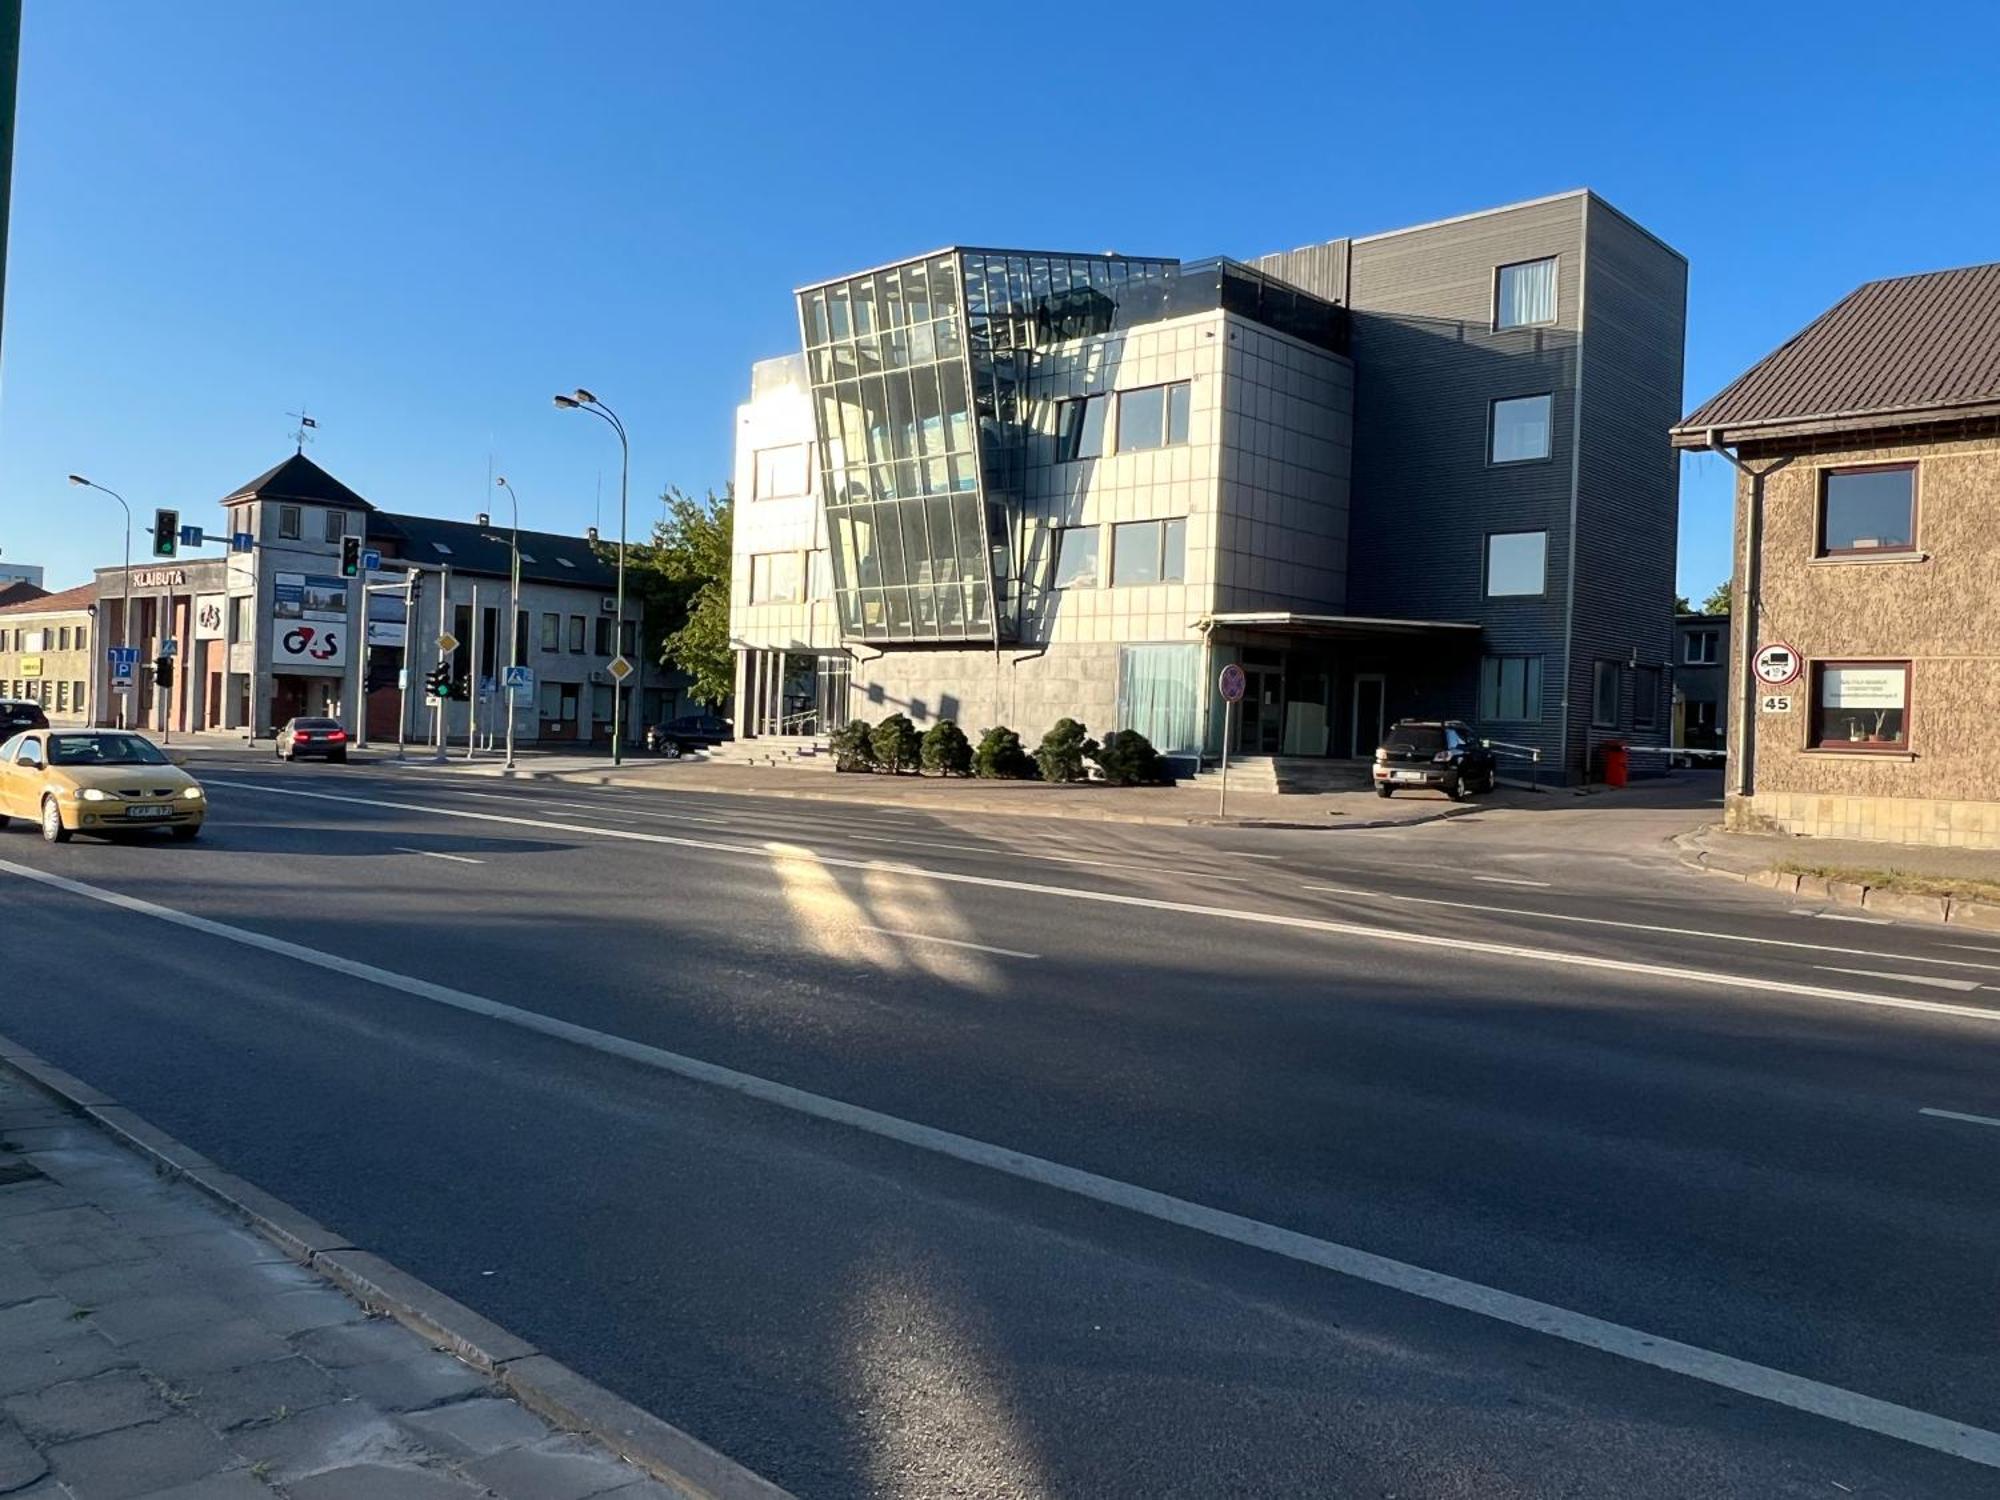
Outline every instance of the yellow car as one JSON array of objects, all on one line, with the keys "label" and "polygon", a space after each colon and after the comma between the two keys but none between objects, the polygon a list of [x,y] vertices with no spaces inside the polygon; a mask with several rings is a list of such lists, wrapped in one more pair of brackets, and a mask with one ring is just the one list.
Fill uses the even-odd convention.
[{"label": "yellow car", "polygon": [[178,840],[195,839],[206,816],[206,796],[197,781],[144,736],[119,730],[55,730],[21,731],[0,747],[0,825],[11,816],[37,822],[46,841],[64,844],[77,831],[105,836],[164,827]]}]

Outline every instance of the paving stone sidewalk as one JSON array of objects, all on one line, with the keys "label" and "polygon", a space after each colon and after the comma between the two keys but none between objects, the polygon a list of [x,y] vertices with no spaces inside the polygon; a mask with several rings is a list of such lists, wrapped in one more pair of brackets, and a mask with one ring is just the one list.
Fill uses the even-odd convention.
[{"label": "paving stone sidewalk", "polygon": [[191,1187],[165,1179],[94,1128],[18,1080],[0,1073],[0,1496],[50,1500],[234,1500],[282,1495],[297,1500],[583,1500],[670,1500],[674,1493],[585,1439],[560,1433],[494,1388],[482,1374],[389,1319],[379,1318],[224,1214]]}]

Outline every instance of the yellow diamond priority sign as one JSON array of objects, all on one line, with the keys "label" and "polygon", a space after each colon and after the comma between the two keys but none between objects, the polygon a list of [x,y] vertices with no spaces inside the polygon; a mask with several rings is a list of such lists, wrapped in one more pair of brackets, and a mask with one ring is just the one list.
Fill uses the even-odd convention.
[{"label": "yellow diamond priority sign", "polygon": [[447,631],[438,636],[438,647],[441,652],[451,652],[455,650],[459,643],[455,635]]},{"label": "yellow diamond priority sign", "polygon": [[620,654],[609,662],[607,670],[615,682],[621,683],[635,670],[632,664]]}]

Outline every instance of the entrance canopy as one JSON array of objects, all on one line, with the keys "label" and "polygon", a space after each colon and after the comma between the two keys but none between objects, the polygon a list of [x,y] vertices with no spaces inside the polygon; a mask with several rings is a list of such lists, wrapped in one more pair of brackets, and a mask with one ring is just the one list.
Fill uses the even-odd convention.
[{"label": "entrance canopy", "polygon": [[1249,611],[1212,613],[1196,623],[1205,631],[1215,628],[1253,629],[1260,632],[1316,640],[1376,640],[1405,637],[1470,637],[1482,629],[1477,623],[1298,613],[1289,611]]}]

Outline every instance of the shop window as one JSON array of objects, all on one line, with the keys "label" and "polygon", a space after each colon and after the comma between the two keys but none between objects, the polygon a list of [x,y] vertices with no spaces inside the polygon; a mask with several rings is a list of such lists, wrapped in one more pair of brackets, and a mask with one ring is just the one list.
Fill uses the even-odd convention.
[{"label": "shop window", "polygon": [[1909,664],[1905,662],[1829,662],[1813,666],[1810,744],[1815,749],[1848,751],[1906,751],[1909,744]]}]

